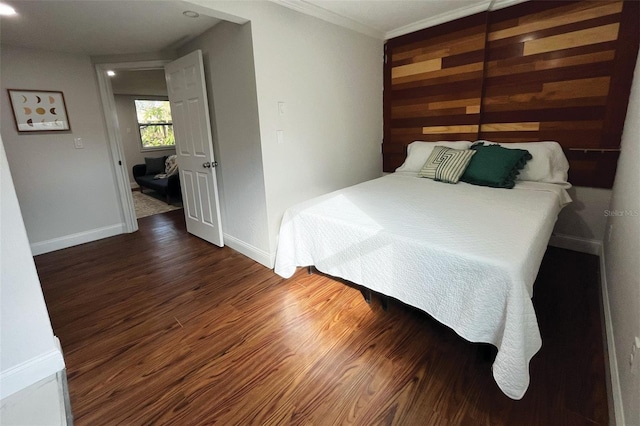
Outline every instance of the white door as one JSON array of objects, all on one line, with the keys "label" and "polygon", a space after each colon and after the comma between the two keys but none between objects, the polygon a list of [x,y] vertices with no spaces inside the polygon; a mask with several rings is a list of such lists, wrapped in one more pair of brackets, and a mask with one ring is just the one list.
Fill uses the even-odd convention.
[{"label": "white door", "polygon": [[214,168],[217,164],[214,158],[210,122],[201,50],[197,50],[164,66],[175,136],[177,160],[179,169],[187,231],[192,234],[221,247],[224,245],[220,219],[220,212],[216,174]]}]

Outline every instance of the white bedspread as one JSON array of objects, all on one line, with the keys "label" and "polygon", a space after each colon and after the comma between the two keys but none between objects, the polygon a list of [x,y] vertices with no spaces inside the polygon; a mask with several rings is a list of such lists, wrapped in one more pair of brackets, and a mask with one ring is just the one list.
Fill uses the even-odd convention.
[{"label": "white bedspread", "polygon": [[392,174],[307,201],[287,210],[282,222],[274,272],[286,278],[291,277],[298,266],[315,265],[319,271],[343,278],[422,309],[469,341],[491,343],[499,349],[493,367],[494,379],[505,394],[514,399],[521,399],[529,385],[529,361],[542,344],[532,300],[533,284],[559,211],[570,199],[566,191],[557,185],[520,181],[513,190],[495,189],[460,183],[454,185],[418,178]]}]

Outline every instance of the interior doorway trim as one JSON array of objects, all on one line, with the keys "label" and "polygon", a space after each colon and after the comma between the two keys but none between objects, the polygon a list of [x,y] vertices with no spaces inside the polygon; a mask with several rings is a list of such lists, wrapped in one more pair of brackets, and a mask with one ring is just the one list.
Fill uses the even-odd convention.
[{"label": "interior doorway trim", "polygon": [[155,60],[148,61],[96,64],[96,69],[109,143],[113,170],[116,177],[116,183],[124,225],[124,232],[129,233],[137,231],[138,226],[128,174],[128,166],[125,159],[113,91],[107,71],[163,69],[166,64],[172,60]]}]

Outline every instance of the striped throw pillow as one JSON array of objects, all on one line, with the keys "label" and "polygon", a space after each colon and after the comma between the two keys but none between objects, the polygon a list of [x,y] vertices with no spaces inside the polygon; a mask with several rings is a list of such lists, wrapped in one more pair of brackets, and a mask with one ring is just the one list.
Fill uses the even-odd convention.
[{"label": "striped throw pillow", "polygon": [[424,177],[448,183],[457,183],[463,174],[475,152],[474,150],[458,150],[449,148],[442,146],[436,146],[419,173],[419,177]]}]

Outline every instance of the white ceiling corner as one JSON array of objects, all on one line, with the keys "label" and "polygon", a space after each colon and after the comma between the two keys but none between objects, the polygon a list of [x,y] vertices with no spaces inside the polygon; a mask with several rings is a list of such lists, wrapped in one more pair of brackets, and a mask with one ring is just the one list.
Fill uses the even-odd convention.
[{"label": "white ceiling corner", "polygon": [[335,12],[326,7],[324,3],[330,6],[329,2],[324,1],[322,7],[304,0],[268,0],[299,12],[355,31],[375,38],[384,39],[384,32],[368,25]]}]

